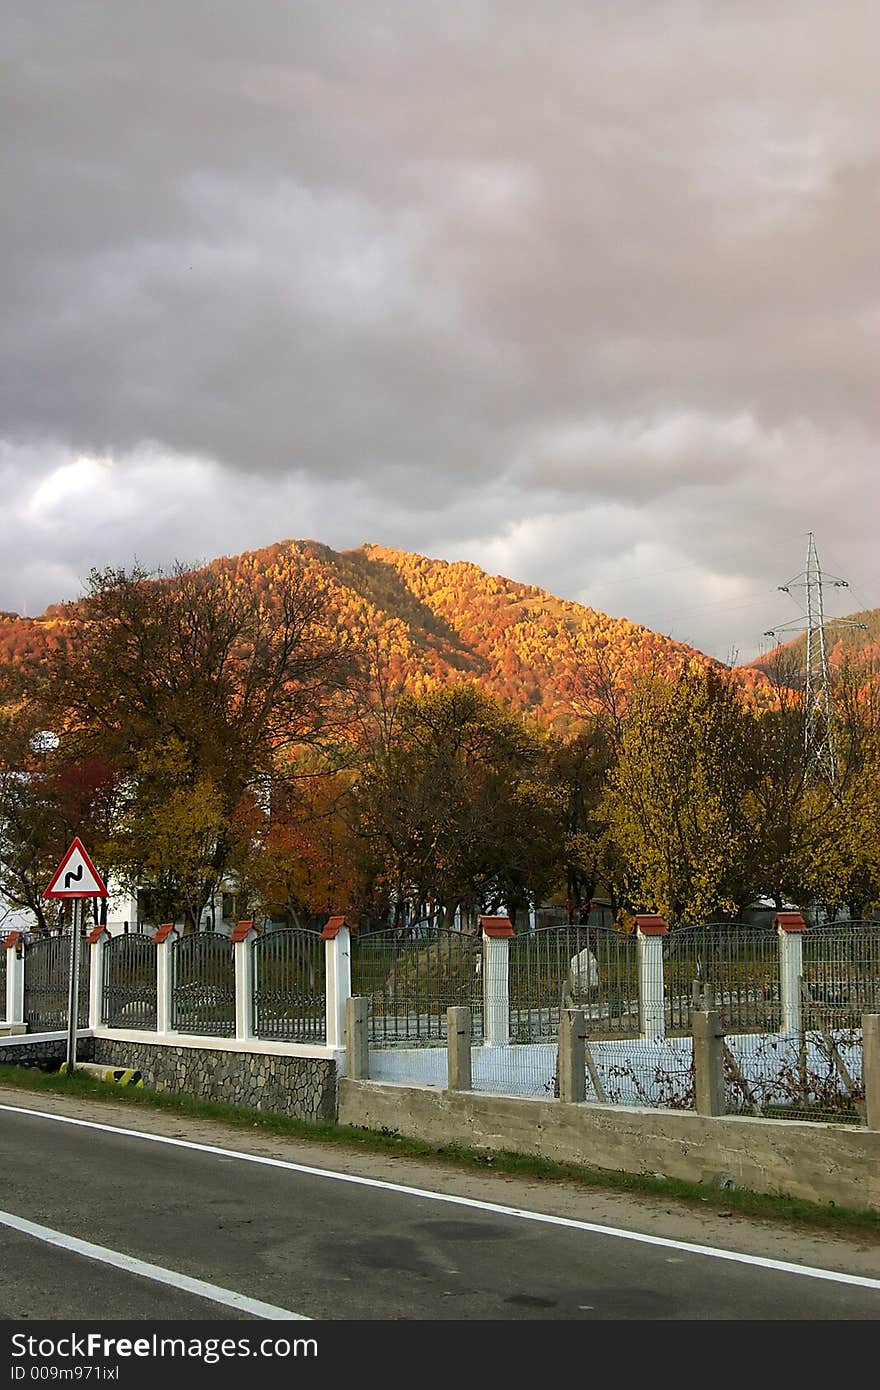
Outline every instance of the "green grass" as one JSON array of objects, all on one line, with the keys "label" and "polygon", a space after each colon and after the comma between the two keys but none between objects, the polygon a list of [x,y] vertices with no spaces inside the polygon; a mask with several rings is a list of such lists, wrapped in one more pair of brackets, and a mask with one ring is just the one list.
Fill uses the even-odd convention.
[{"label": "green grass", "polygon": [[428,1160],[435,1165],[465,1172],[488,1171],[592,1189],[648,1195],[702,1211],[716,1210],[808,1230],[880,1240],[880,1212],[813,1203],[785,1196],[772,1196],[741,1189],[714,1188],[676,1179],[632,1174],[551,1161],[507,1151],[486,1152],[455,1145],[438,1146],[386,1130],[375,1131],[332,1123],[314,1123],[266,1111],[199,1099],[185,1094],[116,1087],[82,1071],[69,1076],[0,1064],[0,1085],[38,1095],[43,1093],[136,1106],[200,1120],[217,1121],[238,1130],[255,1131],[335,1147],[346,1151]]}]

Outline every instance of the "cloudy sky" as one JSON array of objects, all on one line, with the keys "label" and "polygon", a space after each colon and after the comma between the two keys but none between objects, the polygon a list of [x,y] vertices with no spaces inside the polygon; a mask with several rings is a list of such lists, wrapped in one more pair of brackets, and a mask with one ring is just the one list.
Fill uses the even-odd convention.
[{"label": "cloudy sky", "polygon": [[874,0],[542,0],[87,0],[1,0],[3,165],[0,480],[3,490],[0,607],[36,615],[49,602],[77,595],[91,565],[203,560],[288,538],[313,537],[340,549],[371,541],[476,564],[667,632],[724,659],[756,655],[765,629],[798,613],[777,587],[799,571],[811,528],[826,568],[851,580],[852,593],[828,595],[833,614],[880,605],[878,422],[880,127],[880,12]]}]

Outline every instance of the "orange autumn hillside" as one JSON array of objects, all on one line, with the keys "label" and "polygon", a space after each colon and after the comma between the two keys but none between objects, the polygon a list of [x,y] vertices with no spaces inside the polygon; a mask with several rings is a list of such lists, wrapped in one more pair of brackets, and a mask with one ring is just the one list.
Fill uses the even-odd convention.
[{"label": "orange autumn hillside", "polygon": [[[361,635],[375,634],[388,660],[391,675],[415,692],[454,679],[473,679],[518,711],[529,711],[558,727],[565,727],[583,703],[590,676],[600,672],[624,689],[639,673],[652,670],[671,674],[689,660],[718,665],[691,648],[631,622],[556,597],[540,589],[487,573],[470,562],[450,563],[376,545],[338,552],[317,542],[293,540],[210,562],[232,584],[247,584],[271,605],[273,591],[282,586],[291,569],[304,564],[314,584],[327,595],[334,620]],[[16,664],[65,639],[66,605],[54,605],[36,620],[0,614],[0,664]],[[743,682],[760,700],[762,677],[751,671]]]}]

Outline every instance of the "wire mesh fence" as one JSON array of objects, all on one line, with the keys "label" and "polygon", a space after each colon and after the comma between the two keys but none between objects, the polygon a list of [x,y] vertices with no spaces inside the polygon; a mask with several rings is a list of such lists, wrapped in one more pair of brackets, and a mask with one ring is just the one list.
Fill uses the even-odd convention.
[{"label": "wire mesh fence", "polygon": [[631,1035],[639,1032],[638,951],[636,939],[611,928],[567,925],[542,928],[509,939],[509,979],[510,1035],[515,1042],[536,1042],[558,1034],[560,1011],[566,1007],[582,1008],[590,1034],[597,1036]]},{"label": "wire mesh fence", "polygon": [[103,949],[103,970],[101,1012],[102,1022],[108,1027],[155,1030],[157,1026],[157,993],[156,948],[148,935],[140,933],[127,933],[107,939]]},{"label": "wire mesh fence", "polygon": [[862,1067],[862,1036],[860,1028],[827,1032],[808,1031],[793,1038],[778,1034],[728,1036],[724,1046],[725,1106],[727,1114],[763,1116],[767,1118],[835,1122],[856,1125],[865,1123],[865,1101]]},{"label": "wire mesh fence", "polygon": [[587,1099],[605,1104],[682,1110],[694,1108],[693,1048],[690,1037],[652,1041],[640,1040],[619,1040],[587,1045]]},{"label": "wire mesh fence", "polygon": [[531,1044],[519,1044],[488,1049],[474,1048],[471,1055],[472,1085],[475,1091],[506,1095],[552,1098],[557,1061],[557,1047],[551,1043]]},{"label": "wire mesh fence", "polygon": [[220,1036],[233,1036],[235,1031],[234,947],[227,937],[210,933],[182,937],[174,942],[172,948],[172,1027],[180,1032]]},{"label": "wire mesh fence", "polygon": [[[24,1013],[29,1032],[56,1031],[67,1028],[70,966],[70,934],[30,941],[26,946],[25,959]],[[79,935],[79,961],[77,1027],[88,1027],[88,1017],[90,951],[84,936]]]},{"label": "wire mesh fence", "polygon": [[390,1047],[386,1045],[379,1045],[369,1051],[369,1075],[371,1081],[391,1082],[419,1087],[446,1087],[448,1078],[448,1061],[446,1047],[424,1045],[415,1049],[402,1046]]},{"label": "wire mesh fence", "polygon": [[803,940],[803,981],[802,1004],[806,1027],[826,1030],[858,1028],[863,1013],[880,1011],[880,922],[851,921],[816,927],[805,933]]},{"label": "wire mesh fence", "polygon": [[725,1028],[737,1031],[776,1031],[781,1021],[779,944],[775,928],[747,926],[730,922],[705,924],[676,929],[663,938],[666,1025],[669,1033],[688,1033],[695,996],[703,999],[702,1007],[711,1007],[720,1011]]},{"label": "wire mesh fence", "polygon": [[285,928],[271,931],[255,939],[252,946],[253,978],[252,1015],[254,1036],[262,1038],[324,1043],[326,1039],[325,976],[325,948],[320,933],[298,928]]},{"label": "wire mesh fence", "polygon": [[447,930],[424,923],[415,936],[410,928],[404,936],[398,928],[357,936],[352,947],[352,993],[369,998],[369,1041],[375,1045],[414,1042],[441,1043],[446,1037],[446,1009],[451,1006],[465,1006],[471,1008],[474,1036],[482,1037],[483,1012],[482,991],[482,941],[478,935]]}]

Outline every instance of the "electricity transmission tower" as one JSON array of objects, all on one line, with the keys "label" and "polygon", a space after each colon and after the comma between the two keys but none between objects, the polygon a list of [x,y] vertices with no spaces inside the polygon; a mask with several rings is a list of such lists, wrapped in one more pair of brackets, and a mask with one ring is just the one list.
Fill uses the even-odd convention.
[{"label": "electricity transmission tower", "polygon": [[[826,587],[849,588],[847,580],[822,572],[812,530],[809,534],[805,570],[784,585],[778,586],[779,590],[792,596],[792,590],[804,589],[806,606],[801,610],[806,626],[800,618],[766,631],[765,636],[777,637],[784,632],[797,632],[805,635],[805,653],[803,695],[805,747],[809,764],[833,786],[836,782],[838,770],[838,754],[827,647],[823,592]],[[826,625],[841,629],[864,629],[866,624],[847,620],[833,619]]]}]

